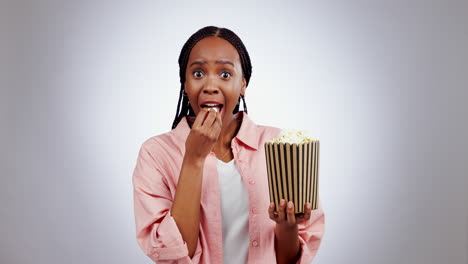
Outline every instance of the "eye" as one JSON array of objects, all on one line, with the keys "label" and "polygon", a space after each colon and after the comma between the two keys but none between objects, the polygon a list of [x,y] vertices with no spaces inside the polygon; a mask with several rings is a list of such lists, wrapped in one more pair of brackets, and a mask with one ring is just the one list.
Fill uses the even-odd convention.
[{"label": "eye", "polygon": [[204,74],[200,71],[194,71],[193,74],[196,78],[201,78],[203,75]]},{"label": "eye", "polygon": [[232,76],[231,75],[231,74],[232,73],[225,71],[221,73],[221,76],[226,79],[227,79]]}]

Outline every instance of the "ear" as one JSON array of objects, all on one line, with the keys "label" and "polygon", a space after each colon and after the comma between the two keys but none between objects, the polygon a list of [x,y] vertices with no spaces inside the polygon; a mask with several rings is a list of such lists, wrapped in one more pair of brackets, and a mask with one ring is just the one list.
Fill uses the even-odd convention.
[{"label": "ear", "polygon": [[240,93],[241,95],[245,95],[246,87],[246,80],[244,77],[242,80],[241,92]]}]

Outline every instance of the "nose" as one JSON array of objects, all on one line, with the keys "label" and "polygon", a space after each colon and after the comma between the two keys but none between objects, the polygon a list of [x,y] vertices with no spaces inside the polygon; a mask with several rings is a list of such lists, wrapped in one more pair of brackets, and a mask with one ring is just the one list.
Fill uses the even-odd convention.
[{"label": "nose", "polygon": [[208,79],[203,87],[202,93],[203,92],[205,94],[218,94],[220,92],[215,80],[212,79],[214,78],[208,78]]}]

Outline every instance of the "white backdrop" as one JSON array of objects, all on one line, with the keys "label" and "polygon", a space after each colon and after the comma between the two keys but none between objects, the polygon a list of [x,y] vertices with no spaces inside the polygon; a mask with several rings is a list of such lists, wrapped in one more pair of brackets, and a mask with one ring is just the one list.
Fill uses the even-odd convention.
[{"label": "white backdrop", "polygon": [[253,65],[253,74],[245,97],[251,118],[259,124],[307,130],[321,140],[320,194],[326,215],[326,234],[314,263],[386,263],[468,264],[468,195],[464,190],[468,184],[468,104],[468,1],[288,1],[193,1],[168,3],[152,1],[3,1],[0,8],[1,109],[0,262],[45,264],[66,263],[152,263],[136,245],[131,177],[141,143],[149,137],[169,131],[175,114],[179,88],[177,59],[182,46],[189,36],[201,27],[212,25],[229,28],[239,35],[249,51]]}]

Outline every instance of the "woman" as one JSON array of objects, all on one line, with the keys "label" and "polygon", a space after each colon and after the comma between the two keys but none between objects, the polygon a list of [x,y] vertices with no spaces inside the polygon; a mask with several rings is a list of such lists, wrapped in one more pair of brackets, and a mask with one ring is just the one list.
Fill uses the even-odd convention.
[{"label": "woman", "polygon": [[[170,132],[149,138],[142,144],[133,176],[135,213],[137,240],[144,253],[158,263],[310,263],[318,250],[324,231],[324,215],[320,201],[318,209],[311,211],[310,204],[304,204],[305,214],[295,215],[292,202],[282,201],[279,211],[274,213],[273,204],[269,203],[268,183],[263,143],[278,136],[280,132],[279,128],[256,125],[248,116],[244,96],[250,79],[252,66],[246,49],[239,37],[228,29],[210,26],[201,29],[191,36],[183,47],[179,58],[181,89],[175,120]],[[243,111],[239,111],[241,98],[243,103]]]}]

